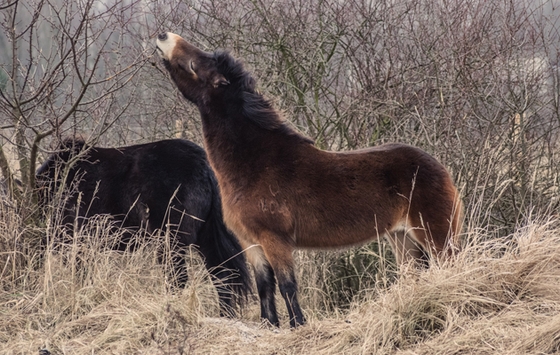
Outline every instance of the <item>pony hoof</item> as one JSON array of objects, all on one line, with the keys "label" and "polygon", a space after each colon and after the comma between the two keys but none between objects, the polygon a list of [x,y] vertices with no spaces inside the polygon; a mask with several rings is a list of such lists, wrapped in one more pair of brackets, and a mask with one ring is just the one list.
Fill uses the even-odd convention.
[{"label": "pony hoof", "polygon": [[263,329],[278,330],[278,329],[280,326],[279,322],[272,323],[269,319],[263,318],[262,317],[261,322],[259,328]]}]

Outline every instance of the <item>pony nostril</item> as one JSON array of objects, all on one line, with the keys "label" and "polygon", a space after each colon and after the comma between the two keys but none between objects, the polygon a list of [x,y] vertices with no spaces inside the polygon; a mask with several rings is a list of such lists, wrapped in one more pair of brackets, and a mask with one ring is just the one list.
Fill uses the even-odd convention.
[{"label": "pony nostril", "polygon": [[167,37],[167,33],[162,33],[157,36],[160,41],[164,41],[166,40],[168,36]]}]

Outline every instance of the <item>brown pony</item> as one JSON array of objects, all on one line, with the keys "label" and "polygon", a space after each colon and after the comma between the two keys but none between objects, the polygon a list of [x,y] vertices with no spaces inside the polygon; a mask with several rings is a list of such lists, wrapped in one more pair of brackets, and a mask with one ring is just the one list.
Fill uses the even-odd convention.
[{"label": "brown pony", "polygon": [[420,260],[435,256],[447,257],[452,253],[451,242],[460,230],[462,206],[458,193],[446,169],[426,152],[411,146],[400,144],[386,144],[378,147],[346,152],[328,152],[316,148],[311,140],[293,130],[255,89],[255,81],[239,62],[226,52],[205,53],[174,33],[161,33],[156,42],[164,64],[183,96],[197,106],[201,114],[205,144],[211,165],[216,173],[223,200],[224,221],[240,240],[254,269],[261,306],[261,316],[275,325],[279,325],[274,299],[275,276],[287,307],[292,327],[306,323],[298,299],[292,252],[296,247],[307,248],[339,247],[361,243],[384,236],[391,244],[399,264],[412,260]]}]

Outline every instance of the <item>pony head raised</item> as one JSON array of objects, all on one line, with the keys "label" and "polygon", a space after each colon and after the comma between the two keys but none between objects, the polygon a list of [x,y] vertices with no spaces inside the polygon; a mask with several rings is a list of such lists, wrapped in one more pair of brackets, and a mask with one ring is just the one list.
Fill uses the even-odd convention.
[{"label": "pony head raised", "polygon": [[229,85],[229,81],[222,74],[218,72],[216,59],[214,54],[203,51],[188,42],[178,35],[168,32],[159,34],[156,41],[157,48],[163,60],[164,65],[169,72],[172,78],[185,98],[196,103],[202,98],[202,95],[210,93],[213,90],[219,90],[221,87]]}]

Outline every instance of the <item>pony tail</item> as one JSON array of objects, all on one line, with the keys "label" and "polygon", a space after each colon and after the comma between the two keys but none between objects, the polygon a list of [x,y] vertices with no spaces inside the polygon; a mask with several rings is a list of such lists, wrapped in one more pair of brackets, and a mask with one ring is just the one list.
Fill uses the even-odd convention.
[{"label": "pony tail", "polygon": [[460,252],[462,249],[461,233],[462,233],[464,225],[464,206],[462,201],[458,192],[456,190],[456,199],[453,218],[451,222],[452,234],[450,240],[451,246],[454,252]]},{"label": "pony tail", "polygon": [[236,305],[241,309],[245,304],[248,297],[252,292],[251,279],[244,252],[241,247],[236,237],[228,230],[223,221],[221,200],[216,179],[212,172],[209,177],[210,177],[213,188],[211,210],[203,227],[200,232],[198,240],[201,251],[205,257],[205,262],[209,269],[214,269],[209,272],[217,278],[213,281],[217,283],[218,292],[222,290],[231,301],[226,307]]}]

